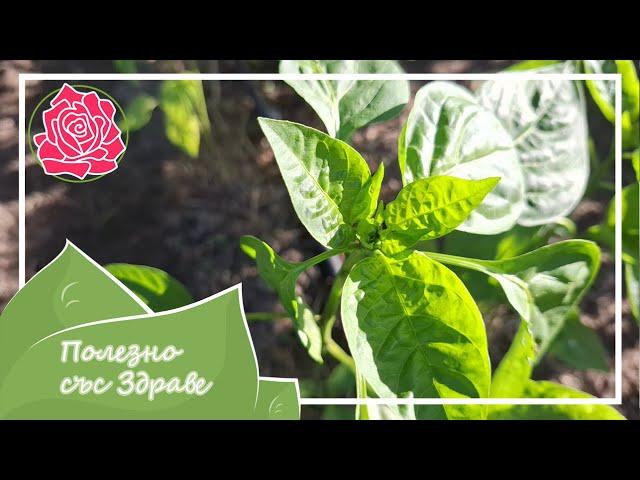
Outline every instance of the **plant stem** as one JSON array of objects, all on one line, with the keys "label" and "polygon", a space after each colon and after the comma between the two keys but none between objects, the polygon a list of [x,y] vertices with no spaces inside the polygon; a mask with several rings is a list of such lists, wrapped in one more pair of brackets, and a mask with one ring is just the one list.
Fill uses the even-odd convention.
[{"label": "plant stem", "polygon": [[277,312],[252,312],[250,313],[246,313],[245,315],[248,322],[265,321],[271,321],[283,318],[287,318],[287,315],[285,313]]},{"label": "plant stem", "polygon": [[348,368],[355,376],[356,370],[354,359],[332,338],[332,329],[335,323],[337,316],[337,312],[340,306],[344,283],[352,267],[362,256],[358,250],[347,255],[343,264],[335,279],[321,315],[320,321],[323,337],[324,349],[337,360]]},{"label": "plant stem", "polygon": [[305,261],[298,264],[298,266],[301,270],[305,270],[328,259],[332,257],[346,252],[346,249],[332,249],[321,253]]},{"label": "plant stem", "polygon": [[332,337],[332,329],[335,323],[337,316],[337,311],[339,307],[342,293],[342,288],[346,279],[344,264],[343,267],[335,279],[328,298],[322,313],[320,321],[322,330],[323,340],[325,350],[333,357],[352,371],[355,375],[356,371],[355,367],[355,363],[352,357],[343,350],[340,346]]}]

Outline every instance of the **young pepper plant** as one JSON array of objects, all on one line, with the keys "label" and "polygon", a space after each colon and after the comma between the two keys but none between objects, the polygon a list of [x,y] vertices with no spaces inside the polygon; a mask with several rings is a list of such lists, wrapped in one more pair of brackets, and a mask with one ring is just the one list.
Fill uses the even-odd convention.
[{"label": "young pepper plant", "polygon": [[[164,116],[165,135],[170,143],[192,158],[197,158],[200,152],[202,139],[210,154],[214,150],[211,143],[212,131],[202,80],[165,80],[160,83],[160,88],[156,95],[150,95],[141,91],[125,108],[126,122],[121,126],[130,132],[140,130],[149,123],[155,110],[159,107]],[[114,61],[114,65],[120,73],[136,73],[138,69],[137,62],[132,60]],[[141,90],[138,83],[137,88]]]},{"label": "young pepper plant", "polygon": [[[520,230],[553,223],[564,225],[562,217],[572,210],[583,195],[589,175],[586,117],[582,87],[579,83],[561,79],[516,81],[505,75],[485,84],[474,94],[450,82],[433,82],[420,89],[400,136],[398,156],[405,190],[413,181],[444,175],[479,180],[489,176],[502,177],[499,184],[456,229],[485,235],[511,231],[517,223]],[[577,305],[593,280],[599,266],[599,249],[592,243],[561,242],[533,255],[511,258],[503,254],[498,262],[485,262],[440,254],[439,261],[481,272],[496,280],[522,319],[520,331],[491,384],[492,397],[503,396],[571,397],[588,395],[554,384],[538,384],[530,380],[532,368],[560,335],[577,331],[579,338],[590,340],[580,330],[569,325],[579,326]],[[385,407],[357,409],[359,418],[419,418],[444,416],[448,418],[510,418],[520,418],[524,415],[571,418],[621,417],[610,407],[571,406],[564,408],[551,405],[498,410],[466,407],[408,408]],[[322,111],[336,111],[335,95],[314,95],[314,91],[340,91],[339,82],[305,80],[301,82],[288,82],[314,109],[323,120],[331,136],[340,138]],[[369,233],[372,237],[358,236],[359,244],[387,256],[406,255],[407,242],[404,236],[376,230],[376,221],[365,221],[355,226],[356,233]],[[291,63],[304,73],[338,71],[348,68],[357,69],[359,62],[299,61],[281,63],[281,71],[291,70]],[[345,277],[356,262],[347,263],[336,281],[325,311],[332,312],[337,304],[333,297],[341,295]],[[577,67],[573,62],[524,66],[554,73],[571,73]],[[352,95],[348,98],[362,111],[386,103],[378,97],[363,96],[359,99]],[[357,370],[358,396],[374,393],[365,374]],[[540,239],[509,249],[516,254],[545,244],[544,235]],[[322,316],[326,339],[336,317],[325,312]],[[394,83],[398,89],[399,82],[378,81],[380,91]],[[348,332],[348,317],[343,310],[343,322]],[[384,217],[380,204],[374,218]],[[399,396],[412,396],[416,392],[404,391]],[[371,62],[373,67],[381,68],[381,62]],[[348,84],[350,88],[359,84],[360,80]],[[377,226],[387,228],[383,220]],[[410,248],[421,248],[420,242]],[[272,143],[278,161],[278,151]]]},{"label": "young pepper plant", "polygon": [[[310,234],[329,250],[303,263],[285,262],[265,243],[254,237],[242,237],[241,248],[257,262],[259,274],[277,293],[306,347],[318,361],[318,352],[327,351],[356,372],[359,397],[373,395],[382,398],[487,398],[492,396],[491,370],[485,329],[480,311],[464,284],[445,264],[478,270],[497,279],[522,319],[521,336],[527,340],[527,355],[511,354],[526,365],[516,377],[510,368],[502,389],[507,392],[512,384],[527,384],[536,356],[546,349],[556,330],[589,287],[599,266],[599,249],[591,241],[563,241],[519,257],[496,262],[476,260],[419,250],[421,242],[444,236],[463,224],[501,180],[497,177],[472,180],[446,175],[427,176],[408,183],[391,203],[384,205],[378,198],[384,174],[383,165],[372,175],[363,157],[348,144],[319,131],[296,123],[260,118],[259,123],[272,148],[297,215]],[[344,265],[337,276],[318,325],[309,308],[295,292],[295,280],[301,272],[331,256],[345,254]],[[486,418],[493,410],[483,405],[416,406],[403,414],[395,407],[392,412],[410,418]],[[345,352],[331,339],[331,331],[339,308],[350,352]],[[516,389],[521,396],[538,390]],[[373,416],[362,410],[361,416]]]}]

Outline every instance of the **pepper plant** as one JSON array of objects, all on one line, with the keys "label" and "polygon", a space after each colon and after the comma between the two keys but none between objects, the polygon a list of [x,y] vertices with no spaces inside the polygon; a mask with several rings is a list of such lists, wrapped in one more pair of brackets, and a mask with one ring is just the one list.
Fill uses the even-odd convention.
[{"label": "pepper plant", "polygon": [[[547,352],[558,353],[561,338],[595,346],[592,332],[579,322],[579,303],[593,282],[600,266],[600,248],[589,240],[569,240],[546,244],[558,227],[573,233],[576,227],[565,218],[581,200],[591,175],[584,90],[579,82],[553,79],[513,80],[506,74],[482,85],[475,93],[452,82],[432,82],[419,89],[399,136],[398,159],[403,188],[387,205],[379,197],[385,174],[384,163],[372,173],[366,160],[348,143],[358,128],[397,117],[409,101],[409,83],[395,80],[298,80],[286,82],[317,112],[328,133],[297,123],[260,117],[259,123],[273,151],[296,214],[311,236],[327,250],[299,264],[283,260],[268,244],[251,235],[241,238],[241,249],[256,262],[260,277],[276,292],[310,358],[322,364],[328,354],[340,362],[339,375],[352,372],[358,398],[590,398],[588,394],[552,382],[532,380],[533,370]],[[618,419],[624,417],[607,405],[461,405],[399,406],[370,405],[356,409],[356,418],[455,419]],[[492,368],[482,313],[471,293],[476,285],[461,281],[466,272],[487,277],[500,288],[520,320],[519,327],[505,356]],[[122,264],[108,268],[147,303],[155,302],[160,309],[191,301],[184,288],[161,270]],[[316,313],[295,290],[300,273],[336,255],[344,260],[321,311]],[[282,61],[279,69],[284,73],[399,73],[400,65],[389,61]],[[625,195],[624,235],[637,265],[637,186]],[[610,64],[546,61],[520,64],[512,69],[534,69],[544,72],[573,72],[583,69],[612,68]],[[481,238],[493,239],[495,252],[488,257],[472,258]],[[616,220],[610,209],[609,217],[593,236],[606,244]],[[611,100],[605,84],[589,85],[591,95],[601,94],[600,108]],[[349,349],[345,351],[332,335],[340,317]],[[628,124],[632,131],[638,115],[631,102],[627,102]],[[457,243],[462,245],[455,256],[447,246]]]},{"label": "pepper plant", "polygon": [[[409,89],[405,82],[384,80],[373,90],[368,81],[290,82],[318,113],[327,127],[328,134],[297,123],[263,118],[258,121],[272,148],[296,214],[311,236],[326,248],[326,252],[301,263],[286,262],[264,242],[252,236],[242,237],[241,248],[256,262],[260,276],[277,293],[310,356],[320,363],[327,352],[355,372],[358,397],[403,398],[495,398],[538,397],[567,398],[589,396],[555,383],[531,381],[531,371],[566,323],[576,316],[578,302],[590,286],[599,268],[600,250],[594,242],[573,239],[544,246],[526,254],[494,261],[455,256],[426,249],[430,242],[457,230],[485,234],[504,232],[517,225],[541,225],[572,211],[584,192],[590,174],[582,87],[570,81],[511,82],[506,78],[484,84],[477,96],[453,83],[433,82],[420,89],[399,138],[398,158],[404,186],[395,199],[386,205],[378,198],[385,173],[383,164],[372,174],[365,159],[345,141],[355,128],[399,114],[398,102]],[[434,406],[360,408],[358,418],[400,417],[405,418],[621,418],[615,410],[605,406],[518,406],[442,405]],[[497,281],[522,322],[512,345],[492,375],[486,333],[480,310],[464,284],[448,266],[478,271]],[[345,257],[321,315],[316,315],[296,292],[296,279],[303,271],[337,254]],[[357,64],[298,61],[298,71],[360,70]],[[344,351],[331,337],[339,311],[350,352]],[[366,63],[367,71],[389,67],[388,62]],[[291,62],[280,67],[292,72]],[[366,120],[348,123],[352,117]]]},{"label": "pepper plant", "polygon": [[[130,132],[139,130],[146,126],[150,121],[154,112],[158,107],[163,112],[164,120],[165,134],[168,141],[191,158],[198,158],[202,143],[207,147],[209,155],[214,150],[211,143],[212,131],[203,84],[201,80],[163,80],[157,93],[152,95],[143,91],[138,82],[134,83],[139,92],[126,106],[125,111],[126,120],[121,127]],[[113,62],[115,67],[120,73],[137,73],[138,69],[137,61],[131,60],[118,60]]]}]

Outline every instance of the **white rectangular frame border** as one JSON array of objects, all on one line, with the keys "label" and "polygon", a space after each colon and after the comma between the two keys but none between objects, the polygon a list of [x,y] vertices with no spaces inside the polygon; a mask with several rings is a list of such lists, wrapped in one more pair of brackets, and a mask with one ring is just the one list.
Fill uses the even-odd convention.
[{"label": "white rectangular frame border", "polygon": [[[239,80],[413,80],[421,81],[438,80],[490,80],[503,75],[524,80],[556,79],[575,80],[615,80],[615,192],[620,192],[622,188],[622,140],[621,119],[622,113],[621,74],[563,74],[520,72],[488,74],[200,74],[196,73],[182,74],[59,74],[19,73],[19,289],[25,285],[26,275],[26,213],[25,190],[26,150],[25,134],[26,128],[25,105],[25,89],[27,81],[40,80],[81,80],[85,81],[100,80],[212,80],[216,81]],[[514,405],[622,405],[622,233],[620,223],[616,221],[615,236],[615,357],[614,363],[615,389],[615,398],[571,398],[557,399],[501,398],[464,399],[458,398],[365,399],[349,398],[300,398],[300,405],[439,405],[472,404],[495,405],[501,404]],[[616,195],[615,211],[617,219],[621,218],[622,208],[620,195]]]}]

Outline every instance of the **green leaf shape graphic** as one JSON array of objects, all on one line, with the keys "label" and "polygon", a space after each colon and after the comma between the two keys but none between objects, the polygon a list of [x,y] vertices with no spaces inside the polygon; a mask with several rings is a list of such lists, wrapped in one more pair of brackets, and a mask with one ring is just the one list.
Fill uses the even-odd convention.
[{"label": "green leaf shape graphic", "polygon": [[19,356],[38,340],[58,330],[88,322],[135,314],[153,313],[150,309],[141,301],[130,290],[68,240],[63,251],[51,262],[34,276],[7,305],[0,319],[0,385],[10,367]]},{"label": "green leaf shape graphic", "polygon": [[[189,306],[165,312],[131,316],[84,323],[52,332],[30,345],[13,365],[2,385],[0,393],[0,416],[5,418],[92,419],[204,419],[253,418],[258,396],[258,381],[257,364],[242,307],[240,284],[227,290]],[[80,353],[79,362],[70,352],[63,362],[63,342],[78,342],[83,346],[93,345],[96,349],[121,345],[158,346],[160,351],[171,346],[182,353],[169,361],[143,361],[138,365],[106,360],[82,361],[84,353]],[[205,383],[214,382],[203,395],[157,392],[154,398],[149,397],[150,380],[146,380],[147,389],[136,384],[135,393],[125,394],[129,386],[120,377],[130,371],[144,386],[143,374],[152,379],[162,378],[169,383],[174,377],[183,380],[193,373]],[[62,395],[60,388],[62,378],[75,376],[93,379],[100,377],[114,382],[112,387],[100,395],[94,393]],[[109,297],[102,292],[102,303],[110,304]],[[27,308],[21,312],[23,318],[31,318]],[[124,392],[119,392],[117,386],[124,387]]]},{"label": "green leaf shape graphic", "polygon": [[285,379],[279,379],[267,377],[259,377],[259,383],[258,398],[256,403],[255,414],[255,419],[282,420],[296,420],[300,419],[299,390],[297,380]]}]

